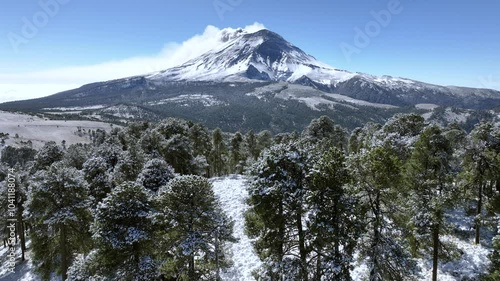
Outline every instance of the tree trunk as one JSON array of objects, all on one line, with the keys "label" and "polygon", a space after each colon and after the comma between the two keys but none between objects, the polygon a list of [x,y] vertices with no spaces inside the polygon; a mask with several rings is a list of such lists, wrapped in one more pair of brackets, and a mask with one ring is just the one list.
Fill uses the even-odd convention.
[{"label": "tree trunk", "polygon": [[372,202],[372,210],[374,214],[375,220],[373,228],[373,232],[372,255],[372,259],[373,263],[372,267],[370,271],[370,276],[369,281],[377,281],[381,280],[379,277],[379,268],[378,253],[380,245],[380,229],[381,225],[380,210],[380,195],[378,191],[374,202]]},{"label": "tree trunk", "polygon": [[67,272],[69,265],[69,258],[67,246],[67,236],[65,226],[62,226],[60,231],[61,239],[60,249],[61,259],[61,276],[63,281],[67,280]]},{"label": "tree trunk", "polygon": [[188,271],[189,276],[189,280],[196,280],[195,271],[195,262],[194,255],[191,255],[189,258],[189,273]]},{"label": "tree trunk", "polygon": [[[280,239],[277,248],[278,261],[282,262],[284,257],[284,249],[285,229],[285,222],[283,212],[283,204],[284,203],[280,202],[278,211],[279,213],[280,222],[279,229],[279,238],[277,239]],[[282,266],[279,271],[279,275],[278,280],[283,280],[284,278],[284,274]]]},{"label": "tree trunk", "polygon": [[301,263],[301,280],[307,281],[308,280],[307,259],[307,251],[305,247],[305,237],[303,228],[302,223],[302,209],[299,205],[296,215],[296,220],[299,239],[299,248]]},{"label": "tree trunk", "polygon": [[25,261],[25,254],[26,248],[25,237],[25,233],[24,224],[22,220],[22,215],[19,221],[18,225],[19,229],[19,233],[21,246],[21,261]]},{"label": "tree trunk", "polygon": [[321,254],[319,250],[317,253],[316,267],[315,280],[316,281],[321,281],[322,272],[321,267]]},{"label": "tree trunk", "polygon": [[25,229],[22,215],[24,211],[23,202],[22,198],[18,205],[17,222],[19,230],[19,234],[21,245],[21,261],[25,261],[26,242],[25,239]]},{"label": "tree trunk", "polygon": [[216,281],[220,281],[221,280],[220,275],[219,255],[219,228],[217,227],[215,231],[215,251],[216,269]]},{"label": "tree trunk", "polygon": [[433,227],[433,235],[432,233],[433,241],[433,266],[432,277],[432,281],[437,281],[438,258],[439,250],[439,233],[440,225],[436,223]]},{"label": "tree trunk", "polygon": [[477,206],[477,213],[475,221],[475,244],[479,244],[480,242],[480,233],[481,221],[482,207],[483,189],[483,185],[481,182],[479,185],[478,197]]}]

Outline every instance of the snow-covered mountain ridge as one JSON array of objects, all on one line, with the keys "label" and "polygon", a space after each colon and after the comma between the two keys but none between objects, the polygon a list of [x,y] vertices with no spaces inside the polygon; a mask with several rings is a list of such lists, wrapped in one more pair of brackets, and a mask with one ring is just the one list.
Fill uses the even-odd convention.
[{"label": "snow-covered mountain ridge", "polygon": [[488,89],[440,86],[405,78],[378,76],[339,69],[323,63],[286,40],[278,34],[266,29],[256,30],[226,28],[217,32],[215,40],[208,42],[201,54],[191,54],[189,60],[173,68],[137,76],[90,84],[44,98],[0,104],[0,110],[50,113],[60,116],[69,114],[73,109],[86,108],[79,114],[94,120],[127,122],[132,119],[154,121],[167,117],[186,117],[213,127],[221,127],[228,131],[270,129],[274,132],[301,130],[312,118],[327,115],[339,124],[351,129],[362,125],[367,122],[384,122],[396,113],[418,112],[423,114],[421,104],[430,105],[434,108],[438,107],[490,112],[500,104],[500,92]]},{"label": "snow-covered mountain ridge", "polygon": [[252,33],[246,31],[242,29],[224,29],[219,34],[220,44],[210,51],[177,67],[161,71],[146,77],[152,80],[185,81],[191,80],[200,81],[234,81],[265,80],[295,82],[306,77],[315,82],[326,84],[334,84],[350,79],[358,74],[336,69],[319,61],[292,44],[276,33],[265,29]]},{"label": "snow-covered mountain ridge", "polygon": [[321,88],[334,90],[338,83],[344,82],[356,78],[364,84],[368,84],[392,90],[403,91],[435,91],[448,92],[460,96],[471,94],[486,98],[500,98],[500,93],[492,90],[474,89],[475,90],[459,87],[449,87],[434,85],[404,78],[385,76],[377,76],[337,69],[322,62],[287,41],[278,34],[266,29],[255,32],[249,32],[243,29],[227,29],[220,30],[218,37],[220,43],[211,50],[179,66],[151,74],[145,77],[153,81],[223,81],[227,82],[257,80],[272,81],[284,81],[292,83],[311,85]]}]

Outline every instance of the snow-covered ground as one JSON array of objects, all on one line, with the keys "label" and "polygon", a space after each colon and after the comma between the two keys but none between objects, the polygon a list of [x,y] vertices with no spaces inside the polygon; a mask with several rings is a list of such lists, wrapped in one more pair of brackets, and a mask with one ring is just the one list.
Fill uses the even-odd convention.
[{"label": "snow-covered ground", "polygon": [[21,254],[20,244],[16,245],[16,254],[17,258],[14,273],[9,272],[9,268],[7,266],[7,252],[8,248],[4,247],[0,248],[0,280],[5,281],[38,281],[42,279],[33,272],[33,265],[31,261],[29,248],[30,244],[29,239],[26,244],[28,250],[25,254],[26,261],[21,262],[20,258]]},{"label": "snow-covered ground", "polygon": [[189,106],[195,102],[199,103],[206,107],[224,105],[222,106],[227,106],[228,104],[215,98],[214,96],[205,94],[192,94],[190,95],[181,95],[174,97],[153,102],[150,102],[147,104],[152,105],[175,104],[178,104],[182,106]]},{"label": "snow-covered ground", "polygon": [[[78,143],[89,143],[90,139],[88,134],[78,133],[79,128],[86,131],[100,129],[110,131],[112,128],[109,123],[89,121],[76,121],[54,120],[46,120],[36,116],[0,111],[0,132],[9,133],[9,139],[6,140],[6,145],[12,145],[16,146],[22,142],[32,141],[34,147],[41,147],[45,143],[49,141],[54,141],[60,144],[64,139],[67,145]],[[16,133],[18,136],[16,139]]]},{"label": "snow-covered ground", "polygon": [[212,180],[216,196],[221,200],[222,206],[228,215],[235,221],[234,230],[234,236],[240,241],[233,243],[230,247],[233,254],[233,261],[234,265],[222,275],[224,281],[247,281],[254,280],[251,273],[260,266],[261,263],[252,246],[251,241],[244,231],[244,213],[248,207],[244,201],[249,196],[246,187],[246,177],[236,175],[223,178],[216,178]]},{"label": "snow-covered ground", "polygon": [[397,108],[396,106],[386,104],[374,103],[352,98],[344,95],[327,93],[317,90],[311,88],[306,86],[293,84],[289,84],[285,82],[279,82],[281,83],[272,84],[257,88],[252,92],[245,94],[248,96],[253,96],[262,99],[273,97],[285,100],[295,100],[305,104],[310,108],[314,110],[319,111],[325,106],[331,109],[336,105],[340,105],[356,109],[348,104],[386,109]]}]

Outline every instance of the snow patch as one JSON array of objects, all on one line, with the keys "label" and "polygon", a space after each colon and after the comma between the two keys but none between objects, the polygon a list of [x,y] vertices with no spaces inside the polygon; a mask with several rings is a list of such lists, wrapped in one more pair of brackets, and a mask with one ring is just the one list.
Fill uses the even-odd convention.
[{"label": "snow patch", "polygon": [[85,106],[67,107],[60,107],[48,108],[44,108],[41,110],[48,111],[77,111],[90,110],[101,109],[107,107],[104,105],[95,105],[93,106]]},{"label": "snow patch", "polygon": [[245,233],[245,223],[244,214],[248,207],[245,201],[248,196],[246,184],[247,179],[242,176],[236,175],[223,178],[218,178],[212,179],[214,193],[221,201],[223,210],[235,221],[234,230],[234,235],[239,241],[230,245],[233,255],[233,266],[222,274],[222,280],[227,281],[250,281],[255,279],[252,276],[252,272],[260,267],[261,262],[257,255],[253,249],[252,241]]},{"label": "snow patch", "polygon": [[182,106],[190,106],[194,102],[201,103],[204,107],[218,106],[222,105],[223,106],[227,106],[228,104],[222,101],[217,99],[213,95],[199,94],[194,94],[190,95],[182,95],[175,97],[161,100],[153,102],[149,102],[148,105],[160,105],[172,103],[181,105]]}]

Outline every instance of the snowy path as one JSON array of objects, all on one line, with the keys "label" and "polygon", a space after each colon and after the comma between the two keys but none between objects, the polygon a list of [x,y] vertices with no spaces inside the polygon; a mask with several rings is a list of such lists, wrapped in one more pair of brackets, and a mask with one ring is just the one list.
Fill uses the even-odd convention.
[{"label": "snowy path", "polygon": [[23,262],[20,261],[21,252],[19,243],[16,247],[16,264],[15,273],[9,273],[7,266],[7,253],[8,248],[2,247],[0,250],[0,280],[5,281],[37,281],[41,280],[33,271],[33,265],[31,261],[31,254],[29,250],[30,245],[30,241],[28,240],[26,245],[28,249],[26,253],[26,260]]},{"label": "snowy path", "polygon": [[248,195],[246,188],[246,178],[242,176],[230,176],[223,178],[217,178],[212,180],[215,194],[220,198],[223,208],[228,216],[229,216],[235,221],[234,230],[235,237],[239,239],[239,242],[232,244],[230,249],[233,253],[234,266],[222,275],[224,281],[247,281],[254,280],[251,273],[260,266],[261,263],[252,246],[251,241],[244,232],[244,213],[247,208],[245,201]]}]

